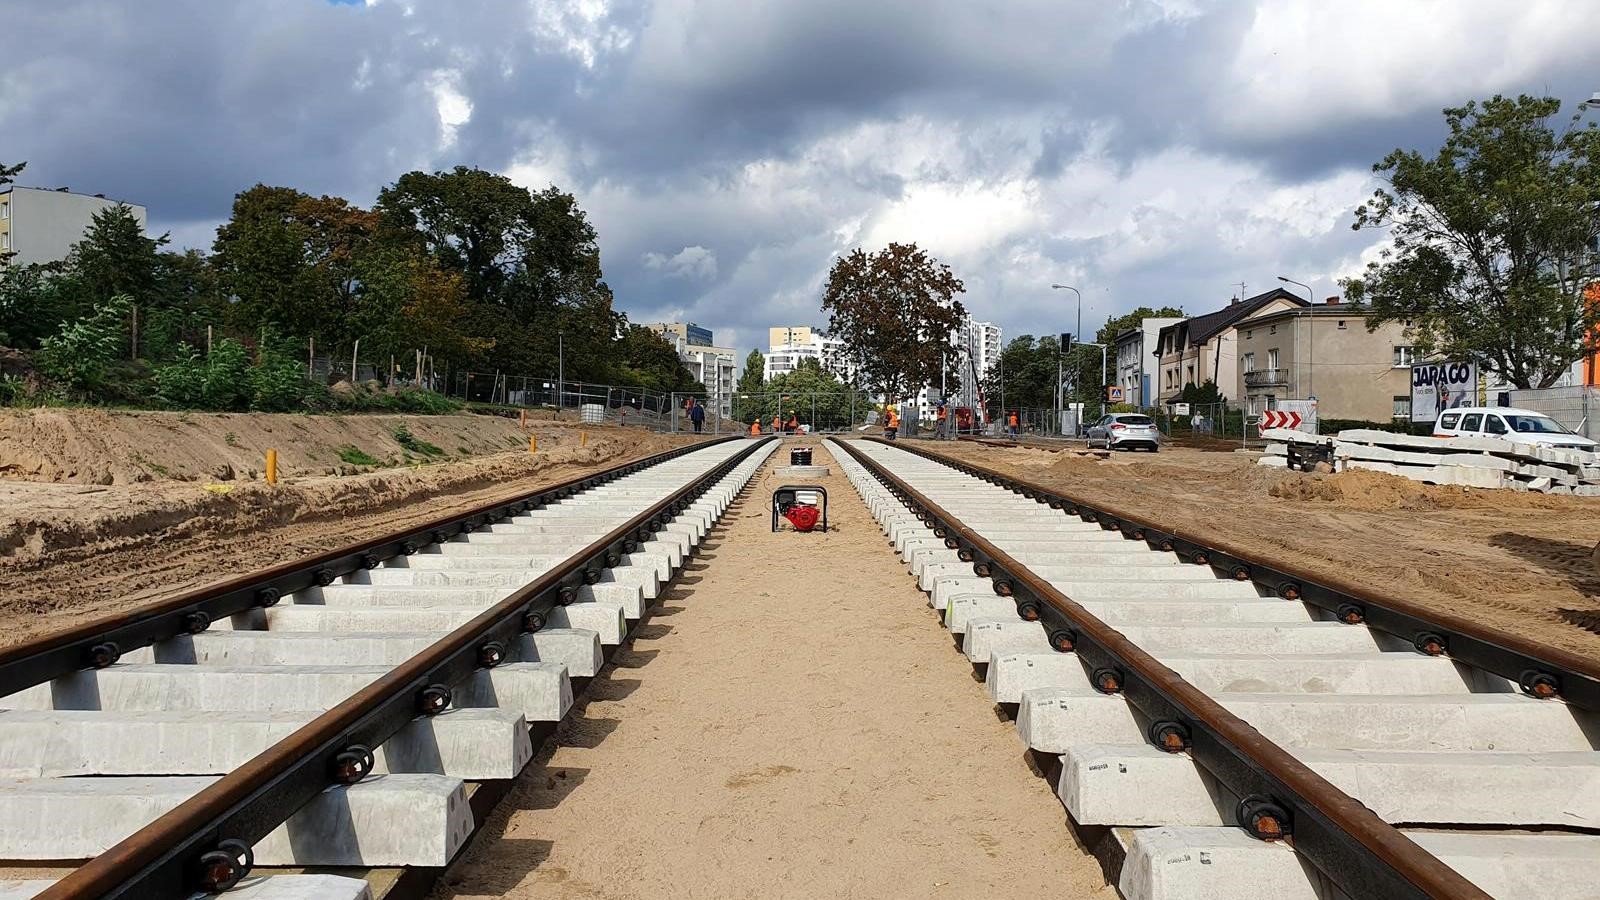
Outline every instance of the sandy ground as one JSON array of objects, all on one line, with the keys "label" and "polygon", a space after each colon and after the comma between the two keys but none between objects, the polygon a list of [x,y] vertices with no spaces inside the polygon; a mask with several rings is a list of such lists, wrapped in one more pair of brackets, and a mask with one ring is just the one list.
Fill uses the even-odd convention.
[{"label": "sandy ground", "polygon": [[435,898],[528,898],[1113,896],[1095,860],[1075,844],[1059,801],[1029,767],[1011,724],[998,720],[982,689],[851,487],[837,472],[827,480],[834,531],[824,535],[770,534],[766,501],[775,482],[769,468],[730,511],[642,633],[591,686],[587,704],[562,723],[555,747],[530,766]]},{"label": "sandy ground", "polygon": [[[543,423],[524,432],[510,423],[523,449],[530,433],[539,435],[538,453],[511,449],[454,461],[376,470],[349,476],[286,476],[276,487],[260,482],[197,482],[169,480],[102,486],[0,480],[0,647],[82,620],[86,615],[111,613],[183,589],[386,533],[410,523],[421,522],[682,444],[687,439],[631,428],[581,428]],[[481,417],[449,417],[468,421],[439,427],[502,429],[504,420]],[[195,453],[205,436],[188,436],[186,453]]]},{"label": "sandy ground", "polygon": [[1600,534],[1600,500],[1425,485],[1396,476],[1360,471],[1330,475],[1304,474],[1255,466],[1253,455],[1177,448],[1155,454],[1120,452],[1103,462],[1033,449],[987,447],[967,442],[935,445],[930,441],[917,444],[1134,514],[1193,533],[1206,533],[1319,573],[1358,580],[1376,591],[1472,617],[1487,625],[1600,660],[1600,575],[1590,558]]}]

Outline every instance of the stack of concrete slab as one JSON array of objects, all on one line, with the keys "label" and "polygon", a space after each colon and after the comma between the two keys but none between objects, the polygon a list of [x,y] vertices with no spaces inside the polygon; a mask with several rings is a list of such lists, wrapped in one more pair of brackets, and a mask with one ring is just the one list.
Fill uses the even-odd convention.
[{"label": "stack of concrete slab", "polygon": [[1262,432],[1269,444],[1260,465],[1284,467],[1291,445],[1310,450],[1314,445],[1331,446],[1337,471],[1358,470],[1380,471],[1431,484],[1592,496],[1600,496],[1600,461],[1594,453],[1497,438],[1467,436],[1440,438],[1362,429],[1341,431],[1335,438],[1282,429],[1269,429]]},{"label": "stack of concrete slab", "polygon": [[[447,542],[284,598],[284,602],[214,623],[208,631],[128,651],[115,666],[76,673],[0,698],[0,860],[80,860],[102,852],[462,625],[747,446],[732,442],[705,447]],[[573,704],[573,678],[591,678],[778,445],[760,448],[566,605],[554,608],[541,630],[520,636],[501,665],[477,670],[452,687],[451,707],[439,715],[417,718],[375,749],[372,774],[352,786],[331,786],[253,848],[258,866],[446,866],[475,829],[467,782],[513,779],[535,754],[530,737],[537,723],[557,723]],[[270,879],[248,896],[275,898],[366,896],[317,880]],[[0,883],[0,899],[36,894],[41,882]]]},{"label": "stack of concrete slab", "polygon": [[[1503,678],[1415,652],[1407,643],[1367,628],[1339,623],[1318,608],[1263,595],[1256,587],[1193,564],[897,448],[865,443],[862,451],[1274,742],[1391,823],[1469,831],[1408,832],[1415,840],[1493,896],[1590,897],[1600,876],[1600,838],[1591,833],[1562,833],[1546,829],[1585,829],[1600,816],[1600,718],[1564,704],[1525,696]],[[1017,609],[851,456],[834,454],[966,656],[982,672],[991,699],[1015,719],[1019,735],[1029,749],[1061,759],[1056,792],[1077,824],[1109,827],[1122,896],[1129,900],[1230,897],[1240,893],[1313,899],[1332,895],[1323,876],[1285,844],[1255,841],[1233,825],[1237,798],[1188,752],[1166,753],[1149,743],[1147,718],[1123,697],[1098,692],[1078,655],[1053,649],[1044,625],[1018,617]]]}]

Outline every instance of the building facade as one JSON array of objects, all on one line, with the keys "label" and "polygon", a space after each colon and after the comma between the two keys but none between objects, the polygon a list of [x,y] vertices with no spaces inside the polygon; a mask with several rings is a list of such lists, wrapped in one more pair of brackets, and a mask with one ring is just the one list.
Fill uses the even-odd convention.
[{"label": "building facade", "polygon": [[694,378],[705,386],[707,394],[705,404],[713,414],[724,419],[731,419],[734,389],[736,385],[736,353],[734,349],[714,346],[714,335],[712,331],[696,324],[676,322],[672,323],[653,323],[642,326],[663,336],[672,342],[682,362]]},{"label": "building facade", "polygon": [[1114,338],[1115,365],[1115,383],[1123,388],[1124,402],[1141,407],[1153,406],[1156,396],[1157,369],[1155,354],[1161,329],[1184,321],[1178,317],[1146,317],[1138,325],[1123,332]]},{"label": "building facade", "polygon": [[[50,190],[9,185],[0,189],[0,265],[8,258],[11,264],[24,265],[64,260],[92,223],[93,215],[120,204],[101,195],[85,195],[62,190]],[[144,206],[126,204],[143,230],[148,215]]]},{"label": "building facade", "polygon": [[1416,360],[1403,323],[1390,321],[1368,332],[1365,314],[1333,297],[1314,306],[1262,311],[1238,323],[1239,364],[1231,396],[1242,400],[1252,416],[1274,407],[1279,399],[1316,399],[1320,419],[1354,419],[1381,423],[1410,417],[1410,366]]},{"label": "building facade", "polygon": [[[1242,300],[1235,298],[1226,306],[1214,312],[1181,320],[1160,328],[1153,354],[1159,357],[1159,383],[1156,389],[1156,401],[1161,404],[1173,402],[1187,384],[1203,385],[1207,381],[1214,381],[1225,397],[1238,380],[1238,323],[1251,316],[1310,306],[1309,302],[1282,289],[1273,290]],[[1230,399],[1241,396],[1235,392]]]},{"label": "building facade", "polygon": [[764,378],[768,380],[794,371],[803,359],[816,359],[822,367],[843,379],[848,380],[851,369],[846,358],[844,344],[841,340],[829,337],[809,326],[774,326],[769,329],[768,349],[764,361]]}]

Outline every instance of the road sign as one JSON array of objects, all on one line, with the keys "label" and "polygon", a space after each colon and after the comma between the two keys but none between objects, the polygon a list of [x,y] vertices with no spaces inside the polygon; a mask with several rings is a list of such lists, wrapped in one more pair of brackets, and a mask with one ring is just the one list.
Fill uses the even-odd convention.
[{"label": "road sign", "polygon": [[1107,402],[1112,403],[1120,403],[1124,401],[1124,388],[1119,385],[1107,386]]},{"label": "road sign", "polygon": [[1174,403],[1172,406],[1172,415],[1185,416],[1190,414],[1190,403]]},{"label": "road sign", "polygon": [[1261,415],[1260,428],[1279,428],[1298,429],[1303,421],[1301,413],[1290,411],[1266,410]]}]

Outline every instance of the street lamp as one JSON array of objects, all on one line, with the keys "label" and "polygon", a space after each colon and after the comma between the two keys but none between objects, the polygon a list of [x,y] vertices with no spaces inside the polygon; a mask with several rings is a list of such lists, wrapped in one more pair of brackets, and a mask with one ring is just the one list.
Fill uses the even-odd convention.
[{"label": "street lamp", "polygon": [[1315,298],[1310,286],[1280,275],[1278,281],[1295,285],[1306,289],[1309,303],[1308,311],[1308,387],[1306,399],[1314,398],[1314,332]]},{"label": "street lamp", "polygon": [[[1077,313],[1074,338],[1081,342],[1082,337],[1081,328],[1082,299],[1081,292],[1075,287],[1062,284],[1052,284],[1050,288],[1070,290],[1077,296]],[[1058,429],[1060,424],[1059,420],[1063,414],[1064,406],[1062,368],[1062,362],[1060,348],[1058,348],[1058,372],[1056,396],[1058,417]],[[1077,427],[1075,422],[1074,436],[1076,437]]]}]

